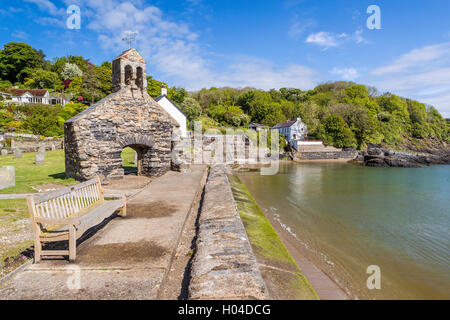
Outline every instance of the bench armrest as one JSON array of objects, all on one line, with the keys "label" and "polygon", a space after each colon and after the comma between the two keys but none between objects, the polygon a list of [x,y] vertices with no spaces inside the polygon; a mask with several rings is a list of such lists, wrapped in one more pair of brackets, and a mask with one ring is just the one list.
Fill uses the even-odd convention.
[{"label": "bench armrest", "polygon": [[46,218],[36,217],[35,216],[34,221],[38,223],[42,223],[52,225],[77,225],[81,223],[79,218],[74,218],[58,219]]},{"label": "bench armrest", "polygon": [[111,198],[118,199],[122,199],[126,196],[122,194],[106,194],[106,192],[103,196],[105,197],[103,198]]}]

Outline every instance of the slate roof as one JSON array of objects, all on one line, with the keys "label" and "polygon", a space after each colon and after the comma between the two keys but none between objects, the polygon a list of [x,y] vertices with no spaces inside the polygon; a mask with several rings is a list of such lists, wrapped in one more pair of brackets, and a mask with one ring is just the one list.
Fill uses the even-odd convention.
[{"label": "slate roof", "polygon": [[267,127],[267,126],[262,124],[256,123],[251,123],[249,126],[259,127],[264,128],[262,127]]},{"label": "slate roof", "polygon": [[298,120],[288,120],[282,123],[279,123],[272,127],[272,129],[286,128],[291,126]]},{"label": "slate roof", "polygon": [[9,89],[11,90],[7,90],[14,96],[21,96],[25,94],[27,92],[34,96],[35,97],[44,97],[47,92],[47,90],[43,89]]}]

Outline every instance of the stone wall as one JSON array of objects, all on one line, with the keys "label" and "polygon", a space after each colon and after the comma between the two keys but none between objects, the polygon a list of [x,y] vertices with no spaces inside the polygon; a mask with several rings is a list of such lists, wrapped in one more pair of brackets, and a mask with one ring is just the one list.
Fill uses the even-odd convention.
[{"label": "stone wall", "polygon": [[128,86],[112,94],[65,123],[66,176],[81,180],[89,179],[97,175],[110,178],[123,176],[124,172],[122,166],[121,151],[128,146],[134,149],[138,154],[140,174],[148,176],[159,176],[171,169],[172,134],[178,124],[144,91]]},{"label": "stone wall", "polygon": [[189,299],[269,299],[267,289],[259,271],[256,259],[253,253],[244,227],[237,210],[224,167],[219,165],[212,165],[206,186],[199,222],[199,232],[195,257],[192,266],[191,280],[189,286]]},{"label": "stone wall", "polygon": [[322,160],[343,159],[352,159],[356,157],[357,156],[357,152],[351,151],[338,151],[334,152],[307,152],[297,153],[294,158],[294,160]]},{"label": "stone wall", "polygon": [[351,150],[347,150],[340,148],[336,148],[331,146],[317,145],[304,145],[300,146],[298,151],[293,153],[293,160],[321,160],[344,159],[352,159],[357,156],[357,152]]},{"label": "stone wall", "polygon": [[29,134],[24,134],[6,133],[0,136],[0,150],[6,149],[9,153],[13,153],[13,150],[17,148],[24,152],[35,152],[40,148],[38,147],[44,146],[46,150],[50,150],[63,149],[64,139],[51,137],[41,138],[40,136]]},{"label": "stone wall", "polygon": [[134,49],[129,49],[113,60],[113,93],[66,122],[64,126],[65,132],[65,154],[66,176],[81,180],[87,180],[97,175],[103,178],[121,178],[125,174],[122,165],[121,152],[126,147],[132,147],[137,153],[137,160],[138,174],[148,176],[160,176],[172,168],[177,167],[172,165],[172,150],[180,140],[178,130],[179,124],[160,106],[148,95],[146,85],[146,64],[141,55]]}]

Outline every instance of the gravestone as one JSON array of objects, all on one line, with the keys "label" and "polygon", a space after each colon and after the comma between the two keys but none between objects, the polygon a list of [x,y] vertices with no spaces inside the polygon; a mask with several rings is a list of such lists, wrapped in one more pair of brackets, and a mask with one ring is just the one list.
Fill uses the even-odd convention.
[{"label": "gravestone", "polygon": [[1,156],[5,156],[8,155],[8,150],[4,149],[2,149],[1,152]]},{"label": "gravestone", "polygon": [[56,150],[56,146],[53,144],[51,144],[51,150],[54,151]]},{"label": "gravestone", "polygon": [[0,189],[8,188],[10,187],[14,187],[15,185],[15,170],[13,166],[3,166],[1,167],[0,168]]},{"label": "gravestone", "polygon": [[40,146],[37,153],[36,152],[35,159],[35,164],[38,165],[43,164],[45,159],[45,148],[44,146]]},{"label": "gravestone", "polygon": [[15,148],[14,151],[14,158],[22,158],[22,152],[19,148]]}]

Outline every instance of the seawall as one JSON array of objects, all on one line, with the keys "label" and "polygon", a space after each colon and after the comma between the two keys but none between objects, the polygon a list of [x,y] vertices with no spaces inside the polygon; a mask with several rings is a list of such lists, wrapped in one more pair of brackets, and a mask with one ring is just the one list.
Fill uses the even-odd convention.
[{"label": "seawall", "polygon": [[212,165],[205,188],[205,193],[199,220],[199,229],[195,257],[192,264],[192,272],[189,287],[189,299],[238,299],[268,299],[269,297],[267,289],[261,275],[244,227],[237,210],[226,174],[226,167],[219,165]]}]

